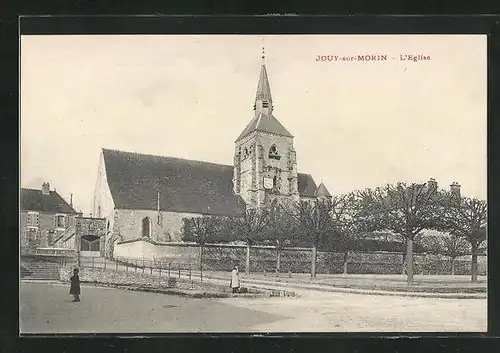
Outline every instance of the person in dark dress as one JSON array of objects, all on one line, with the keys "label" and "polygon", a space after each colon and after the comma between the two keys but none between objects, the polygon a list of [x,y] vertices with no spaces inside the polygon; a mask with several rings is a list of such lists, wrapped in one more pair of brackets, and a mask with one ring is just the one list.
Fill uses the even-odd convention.
[{"label": "person in dark dress", "polygon": [[75,268],[73,271],[73,275],[70,279],[71,283],[70,292],[68,292],[74,296],[74,298],[73,302],[79,302],[80,300],[79,296],[80,294],[80,285],[79,274],[79,270]]}]

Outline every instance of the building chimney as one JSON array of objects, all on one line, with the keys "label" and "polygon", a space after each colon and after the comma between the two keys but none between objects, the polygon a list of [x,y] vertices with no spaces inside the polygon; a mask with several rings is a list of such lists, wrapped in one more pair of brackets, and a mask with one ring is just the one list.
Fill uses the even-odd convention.
[{"label": "building chimney", "polygon": [[50,193],[50,184],[47,182],[46,182],[42,184],[42,193],[45,195],[49,195]]},{"label": "building chimney", "polygon": [[438,185],[437,181],[433,178],[430,178],[428,182],[427,183],[430,191],[437,191]]},{"label": "building chimney", "polygon": [[73,207],[73,193],[71,193],[70,196],[70,207]]},{"label": "building chimney", "polygon": [[461,196],[461,192],[460,191],[461,186],[458,182],[454,181],[450,186],[450,191],[452,195],[459,198]]}]

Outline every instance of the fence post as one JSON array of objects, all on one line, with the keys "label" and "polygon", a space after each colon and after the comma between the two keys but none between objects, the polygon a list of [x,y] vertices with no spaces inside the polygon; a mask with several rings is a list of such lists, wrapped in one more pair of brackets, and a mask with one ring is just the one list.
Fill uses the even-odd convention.
[{"label": "fence post", "polygon": [[191,276],[192,272],[191,264],[189,264],[189,280],[191,280]]},{"label": "fence post", "polygon": [[159,276],[161,277],[162,263],[160,259],[159,266]]},{"label": "fence post", "polygon": [[171,264],[169,261],[168,266],[168,276],[170,279],[171,269]]},{"label": "fence post", "polygon": [[151,276],[153,272],[153,265],[155,264],[150,264],[150,272]]},{"label": "fence post", "polygon": [[92,256],[92,268],[94,268],[94,256]]},{"label": "fence post", "polygon": [[128,262],[125,262],[126,270],[127,273],[128,271]]},{"label": "fence post", "polygon": [[118,268],[118,264],[116,260],[115,262],[115,270],[119,269]]}]

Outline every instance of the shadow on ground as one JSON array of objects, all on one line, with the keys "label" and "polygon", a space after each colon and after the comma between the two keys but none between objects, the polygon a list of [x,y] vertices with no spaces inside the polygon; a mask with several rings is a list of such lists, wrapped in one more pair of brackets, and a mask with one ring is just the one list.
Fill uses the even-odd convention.
[{"label": "shadow on ground", "polygon": [[111,288],[82,287],[81,302],[75,303],[68,293],[70,289],[64,285],[41,283],[21,283],[20,302],[20,333],[144,333],[157,332],[161,333],[178,332],[221,332],[250,331],[252,327],[287,319],[289,317],[245,308],[234,307],[214,299],[195,299],[163,294],[125,291]]}]

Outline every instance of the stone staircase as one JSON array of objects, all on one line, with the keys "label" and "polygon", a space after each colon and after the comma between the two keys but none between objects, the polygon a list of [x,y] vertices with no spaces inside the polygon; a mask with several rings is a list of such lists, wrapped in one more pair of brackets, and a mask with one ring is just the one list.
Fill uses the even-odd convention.
[{"label": "stone staircase", "polygon": [[20,271],[20,276],[21,280],[59,280],[59,264],[55,262],[48,261],[36,259],[29,259],[29,260],[21,258]]}]

